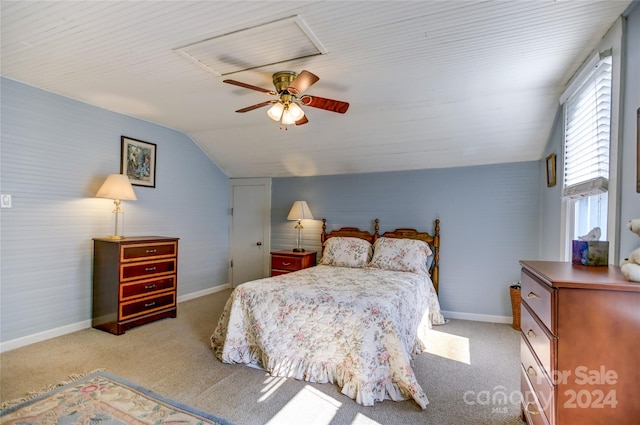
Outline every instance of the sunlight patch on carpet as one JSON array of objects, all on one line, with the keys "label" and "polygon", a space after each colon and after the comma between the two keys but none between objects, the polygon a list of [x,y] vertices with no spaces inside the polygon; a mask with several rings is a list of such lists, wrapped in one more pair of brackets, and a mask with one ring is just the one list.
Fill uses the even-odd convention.
[{"label": "sunlight patch on carpet", "polygon": [[425,351],[431,354],[467,364],[471,364],[470,357],[470,351],[469,340],[468,338],[437,331],[433,329],[429,331],[427,347]]},{"label": "sunlight patch on carpet", "polygon": [[285,383],[287,378],[285,377],[269,377],[264,381],[265,387],[260,391],[265,394],[258,399],[258,402],[263,402],[267,400],[271,395],[277,391],[277,389]]},{"label": "sunlight patch on carpet", "polygon": [[[272,425],[288,423],[298,423],[300,419],[304,416],[306,425],[326,425],[330,424],[334,416],[342,405],[342,403],[308,385],[307,385],[292,398],[266,425]],[[307,418],[314,418],[308,422]]]}]

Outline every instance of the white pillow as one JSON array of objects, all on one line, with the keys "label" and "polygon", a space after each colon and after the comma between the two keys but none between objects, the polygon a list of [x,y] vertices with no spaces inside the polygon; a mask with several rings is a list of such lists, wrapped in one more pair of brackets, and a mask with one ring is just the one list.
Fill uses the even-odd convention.
[{"label": "white pillow", "polygon": [[365,240],[353,237],[333,237],[324,242],[324,252],[320,264],[344,267],[360,268],[365,266],[371,258],[373,250],[371,243]]},{"label": "white pillow", "polygon": [[391,238],[381,237],[375,241],[373,257],[369,265],[373,267],[389,270],[410,272],[424,274],[428,274],[427,265],[428,257],[433,254],[428,243],[419,240]]}]

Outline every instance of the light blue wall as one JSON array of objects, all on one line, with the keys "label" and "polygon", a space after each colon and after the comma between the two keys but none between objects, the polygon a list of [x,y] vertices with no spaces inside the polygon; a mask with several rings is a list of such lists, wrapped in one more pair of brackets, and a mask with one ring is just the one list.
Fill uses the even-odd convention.
[{"label": "light blue wall", "polygon": [[[443,310],[497,316],[511,316],[511,310],[508,287],[510,283],[519,280],[519,260],[538,258],[539,208],[538,204],[540,185],[542,178],[538,161],[530,162],[470,167],[334,176],[290,178],[274,178],[272,186],[272,249],[289,249],[295,246],[293,224],[285,219],[294,200],[307,200],[315,219],[326,218],[329,230],[345,226],[351,226],[373,231],[373,219],[380,218],[380,233],[400,227],[408,227],[432,233],[434,219],[439,218],[441,223],[440,299]],[[304,222],[304,247],[319,251],[320,222]]]},{"label": "light blue wall", "polygon": [[0,273],[1,289],[0,338],[3,342],[87,321],[91,319],[92,238],[112,234],[111,219],[112,201],[93,197],[106,176],[120,171],[120,136],[124,135],[157,144],[156,188],[134,186],[138,201],[123,201],[125,212],[125,235],[162,235],[179,237],[178,296],[189,294],[227,283],[228,235],[228,178],[184,133],[98,108],[1,77],[1,156],[0,185],[2,193],[13,195],[13,209],[0,209]]},{"label": "light blue wall", "polygon": [[553,125],[543,156],[543,160],[540,161],[540,169],[541,173],[546,173],[546,157],[552,153],[556,153],[556,174],[557,185],[550,187],[546,187],[546,179],[544,185],[541,186],[541,207],[540,211],[541,215],[541,225],[539,241],[540,245],[540,260],[558,261],[562,259],[561,244],[562,244],[561,229],[561,219],[563,176],[563,116],[563,108],[559,105]]}]

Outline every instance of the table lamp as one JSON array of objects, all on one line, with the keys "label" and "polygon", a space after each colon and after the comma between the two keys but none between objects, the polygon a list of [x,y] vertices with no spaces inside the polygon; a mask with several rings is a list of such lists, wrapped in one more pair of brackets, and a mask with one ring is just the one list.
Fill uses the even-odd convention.
[{"label": "table lamp", "polygon": [[115,223],[114,234],[106,237],[110,239],[124,239],[123,232],[119,232],[119,223],[123,228],[123,216],[124,212],[120,206],[121,204],[121,200],[137,200],[135,193],[128,177],[128,176],[121,174],[110,174],[100,188],[95,197],[102,198],[113,199],[115,206],[113,212],[115,216]]},{"label": "table lamp", "polygon": [[296,248],[293,249],[294,252],[302,252],[306,251],[301,247],[301,238],[302,240],[301,231],[304,227],[300,224],[302,219],[314,219],[309,208],[306,201],[295,201],[292,206],[287,218],[289,220],[297,220],[297,223],[295,227],[296,231]]}]

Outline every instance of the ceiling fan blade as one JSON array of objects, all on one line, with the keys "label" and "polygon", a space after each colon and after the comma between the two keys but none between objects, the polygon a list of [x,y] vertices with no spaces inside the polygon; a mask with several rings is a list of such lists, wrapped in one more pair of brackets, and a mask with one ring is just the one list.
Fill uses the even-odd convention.
[{"label": "ceiling fan blade", "polygon": [[309,122],[306,116],[306,115],[300,119],[295,122],[296,126],[303,125]]},{"label": "ceiling fan blade", "polygon": [[245,88],[262,92],[274,95],[277,93],[275,91],[266,89],[256,86],[230,79],[225,79],[227,80],[223,80],[223,82]]},{"label": "ceiling fan blade", "polygon": [[291,94],[296,96],[302,93],[312,85],[316,83],[320,79],[316,75],[308,71],[304,70],[288,85],[287,91]]},{"label": "ceiling fan blade", "polygon": [[246,107],[235,111],[235,112],[242,113],[246,112],[263,107],[277,102],[276,100],[270,100],[261,103]]},{"label": "ceiling fan blade", "polygon": [[303,105],[322,109],[343,114],[347,111],[349,107],[349,103],[341,101],[330,99],[314,96],[305,95],[300,98],[300,100],[303,104]]}]

